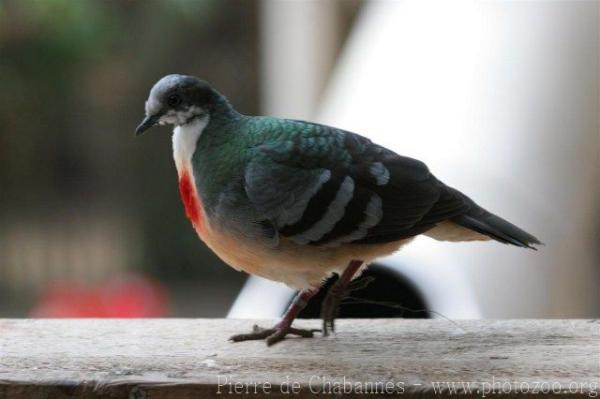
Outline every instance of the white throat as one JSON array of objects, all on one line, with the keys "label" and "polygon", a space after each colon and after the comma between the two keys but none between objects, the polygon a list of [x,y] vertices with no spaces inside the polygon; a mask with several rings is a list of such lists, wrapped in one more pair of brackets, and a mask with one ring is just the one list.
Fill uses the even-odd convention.
[{"label": "white throat", "polygon": [[205,116],[196,118],[191,122],[184,125],[176,126],[173,132],[172,140],[173,144],[173,155],[178,173],[181,174],[183,168],[191,168],[191,159],[195,151],[198,140],[209,121],[209,115]]}]

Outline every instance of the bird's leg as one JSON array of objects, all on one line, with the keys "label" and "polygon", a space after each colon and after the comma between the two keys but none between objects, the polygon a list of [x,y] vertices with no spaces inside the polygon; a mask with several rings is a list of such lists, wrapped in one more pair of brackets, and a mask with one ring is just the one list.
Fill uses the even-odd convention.
[{"label": "bird's leg", "polygon": [[333,332],[335,328],[335,320],[338,310],[340,304],[347,292],[348,287],[354,276],[358,271],[363,263],[361,260],[352,260],[344,271],[339,277],[337,281],[331,286],[322,305],[321,314],[323,321],[323,335],[326,336],[329,334],[329,328]]},{"label": "bird's leg", "polygon": [[262,328],[254,324],[252,333],[234,335],[229,339],[234,342],[238,342],[248,340],[266,339],[267,346],[270,346],[284,339],[287,334],[292,334],[306,338],[313,337],[313,333],[321,330],[317,329],[299,329],[290,327],[298,314],[307,304],[311,297],[315,295],[317,290],[303,290],[298,293],[280,321],[273,328]]}]

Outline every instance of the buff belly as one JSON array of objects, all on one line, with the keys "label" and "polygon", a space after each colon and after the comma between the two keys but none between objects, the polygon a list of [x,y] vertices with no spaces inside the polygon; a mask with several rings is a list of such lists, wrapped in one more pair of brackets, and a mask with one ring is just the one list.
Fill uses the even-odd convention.
[{"label": "buff belly", "polygon": [[291,287],[299,289],[312,288],[318,288],[325,279],[335,272],[340,274],[352,260],[361,260],[367,264],[376,258],[390,254],[397,250],[411,239],[376,245],[363,245],[351,244],[333,248],[320,247],[309,245],[300,245],[288,240],[282,240],[276,248],[271,248],[249,240],[231,236],[211,227],[206,233],[200,235],[204,242],[226,263],[236,269],[272,280],[282,282]]},{"label": "buff belly", "polygon": [[[383,244],[348,244],[337,247],[321,247],[310,245],[302,245],[283,239],[277,247],[273,248],[263,246],[258,242],[232,236],[226,233],[218,231],[218,227],[214,226],[202,232],[198,231],[201,238],[224,262],[236,269],[272,280],[282,282],[291,287],[299,289],[312,288],[318,288],[324,280],[334,273],[341,273],[352,260],[360,260],[364,262],[365,266],[377,258],[388,255],[398,250],[414,238],[410,238]],[[449,222],[444,222],[425,233],[434,239],[442,241],[484,241],[490,238]]]}]

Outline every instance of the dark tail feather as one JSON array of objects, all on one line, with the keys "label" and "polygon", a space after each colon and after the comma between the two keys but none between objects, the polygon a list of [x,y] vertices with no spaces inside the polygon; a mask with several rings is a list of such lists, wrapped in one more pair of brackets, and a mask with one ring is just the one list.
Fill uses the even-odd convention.
[{"label": "dark tail feather", "polygon": [[505,220],[497,216],[474,204],[473,208],[465,214],[456,217],[451,220],[462,226],[488,236],[497,241],[503,243],[536,250],[532,245],[543,245],[537,238]]}]

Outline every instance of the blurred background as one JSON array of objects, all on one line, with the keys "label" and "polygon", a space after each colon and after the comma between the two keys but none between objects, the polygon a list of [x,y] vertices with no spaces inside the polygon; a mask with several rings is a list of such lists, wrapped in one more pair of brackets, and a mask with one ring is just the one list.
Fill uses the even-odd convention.
[{"label": "blurred background", "polygon": [[[600,309],[600,2],[546,2],[290,1],[146,0],[0,0],[0,317],[224,317],[277,317],[294,294],[282,285],[248,277],[223,265],[196,237],[179,201],[169,128],[163,127],[137,140],[132,132],[143,115],[143,104],[154,81],[168,73],[193,74],[210,82],[242,112],[314,120],[364,134],[397,152],[424,160],[439,178],[473,197],[478,203],[538,236],[547,245],[535,253],[492,243],[446,244],[423,238],[396,255],[379,261],[370,273],[379,278],[357,296],[400,304],[401,309],[364,304],[343,307],[342,317],[435,317],[438,312],[450,318],[505,317],[598,317]],[[303,314],[307,317],[318,316],[318,299]]]}]

